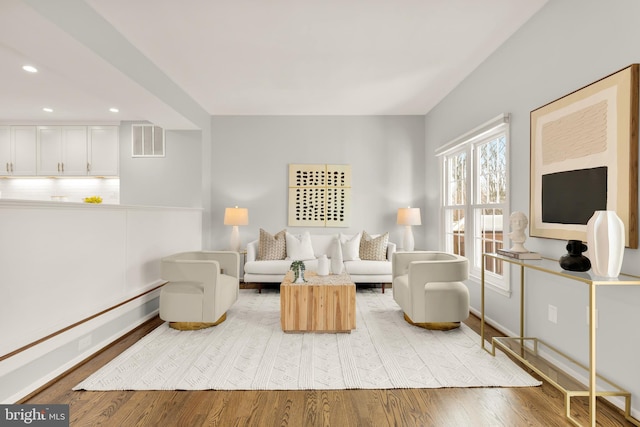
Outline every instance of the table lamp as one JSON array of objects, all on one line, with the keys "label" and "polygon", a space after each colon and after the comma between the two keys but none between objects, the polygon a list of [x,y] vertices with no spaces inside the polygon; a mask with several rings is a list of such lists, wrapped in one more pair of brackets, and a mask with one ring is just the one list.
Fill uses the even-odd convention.
[{"label": "table lamp", "polygon": [[231,250],[236,252],[240,252],[240,243],[239,230],[238,226],[248,224],[248,209],[236,206],[233,208],[226,208],[224,218],[224,225],[229,225],[233,226],[230,240]]},{"label": "table lamp", "polygon": [[414,208],[408,207],[406,208],[399,208],[397,214],[397,224],[405,226],[405,230],[403,238],[403,250],[408,251],[414,251],[414,239],[411,226],[416,225],[421,225],[420,208]]}]

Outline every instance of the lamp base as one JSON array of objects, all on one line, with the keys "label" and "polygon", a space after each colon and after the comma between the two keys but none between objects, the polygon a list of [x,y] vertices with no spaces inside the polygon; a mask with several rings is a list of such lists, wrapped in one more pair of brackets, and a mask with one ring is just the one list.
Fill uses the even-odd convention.
[{"label": "lamp base", "polygon": [[237,226],[233,226],[231,235],[230,242],[231,251],[239,252],[240,250],[240,246],[239,227]]},{"label": "lamp base", "polygon": [[414,237],[413,235],[411,226],[407,225],[409,226],[405,226],[405,230],[403,238],[403,250],[406,251],[413,251],[414,249]]}]

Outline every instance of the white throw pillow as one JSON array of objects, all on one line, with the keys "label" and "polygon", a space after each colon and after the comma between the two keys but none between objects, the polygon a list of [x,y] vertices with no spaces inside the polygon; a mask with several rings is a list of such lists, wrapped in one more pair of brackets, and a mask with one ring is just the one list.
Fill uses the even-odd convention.
[{"label": "white throw pillow", "polygon": [[361,234],[359,233],[350,238],[348,236],[341,233],[340,236],[341,247],[343,259],[345,261],[349,261],[360,260],[360,246]]},{"label": "white throw pillow", "polygon": [[310,260],[315,259],[315,256],[311,241],[311,237],[309,232],[305,232],[299,237],[287,232],[286,235],[286,244],[287,258],[293,260]]}]

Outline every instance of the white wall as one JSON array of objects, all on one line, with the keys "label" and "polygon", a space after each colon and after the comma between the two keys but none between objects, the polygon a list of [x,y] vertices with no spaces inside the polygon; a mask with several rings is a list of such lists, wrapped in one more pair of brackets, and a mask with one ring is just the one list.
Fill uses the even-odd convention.
[{"label": "white wall", "polygon": [[202,207],[202,131],[165,130],[165,157],[150,158],[132,157],[131,140],[131,122],[121,122],[120,130],[120,203],[127,205],[190,207]]},{"label": "white wall", "polygon": [[[352,216],[350,228],[308,228],[315,233],[358,232],[364,230],[370,233],[390,232],[390,240],[401,244],[402,230],[396,223],[397,208],[409,205],[422,208],[423,216],[431,214],[425,211],[424,198],[424,116],[269,116],[247,117],[218,116],[212,118],[212,209],[211,213],[213,248],[223,249],[228,247],[231,228],[223,225],[224,208],[236,205],[249,208],[249,225],[240,228],[242,244],[257,238],[261,228],[273,233],[286,228],[292,232],[306,229],[287,226],[288,186],[288,164],[293,163],[330,164],[350,164],[352,169]],[[424,247],[424,240],[421,233],[416,238],[416,248]]]},{"label": "white wall", "polygon": [[[176,252],[201,249],[202,213],[200,209],[131,207],[112,205],[89,205],[81,203],[34,202],[30,201],[0,201],[0,236],[3,243],[0,247],[0,290],[3,296],[0,311],[0,357],[9,354],[15,350],[138,296],[162,283],[160,275],[160,258]],[[80,361],[156,313],[158,291],[133,301],[8,358],[0,361],[0,403],[13,402]]]},{"label": "white wall", "polygon": [[[640,60],[640,27],[637,20],[640,15],[640,2],[633,0],[590,1],[578,0],[554,0],[549,3],[426,116],[427,204],[439,199],[437,165],[433,152],[439,146],[503,112],[511,113],[511,209],[529,213],[529,115],[530,111]],[[527,336],[538,336],[572,355],[582,362],[588,362],[585,306],[588,302],[586,285],[538,274],[527,274]],[[640,341],[635,338],[635,325],[640,324],[640,287],[631,288],[615,287],[598,290],[599,327],[598,332],[598,371],[632,392],[634,411],[640,411],[640,371],[636,357],[640,352]],[[510,331],[518,331],[519,289],[518,274],[512,274],[513,297],[507,298],[488,291],[487,314]],[[529,237],[526,244],[528,248],[557,259],[566,252],[564,241]],[[640,250],[626,249],[623,272],[640,275]],[[438,220],[434,215],[425,228],[425,237],[431,246],[438,243]],[[547,322],[548,304],[558,307],[558,324]],[[479,309],[479,285],[470,283],[473,307]]]}]

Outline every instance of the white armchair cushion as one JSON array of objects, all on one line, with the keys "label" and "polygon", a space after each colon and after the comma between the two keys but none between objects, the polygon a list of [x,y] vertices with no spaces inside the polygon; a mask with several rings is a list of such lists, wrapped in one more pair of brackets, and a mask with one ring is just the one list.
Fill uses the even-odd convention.
[{"label": "white armchair cushion", "polygon": [[239,268],[240,260],[238,252],[228,251],[194,251],[178,253],[161,259],[161,277],[170,282],[161,288],[160,301],[160,316],[163,320],[171,322],[199,322],[210,323],[218,321],[227,310],[237,299],[239,295]]},{"label": "white armchair cushion", "polygon": [[468,279],[468,259],[458,255],[434,251],[414,251],[408,252],[395,253],[393,259],[393,296],[395,300],[412,322],[418,323],[441,322],[459,322],[467,318],[469,313],[469,292],[463,281]]},{"label": "white armchair cushion", "polygon": [[311,241],[311,237],[309,232],[305,232],[299,237],[287,232],[286,235],[286,243],[287,259],[294,260],[310,260],[315,259],[314,250]]}]

